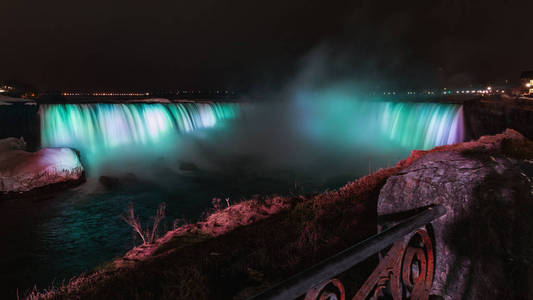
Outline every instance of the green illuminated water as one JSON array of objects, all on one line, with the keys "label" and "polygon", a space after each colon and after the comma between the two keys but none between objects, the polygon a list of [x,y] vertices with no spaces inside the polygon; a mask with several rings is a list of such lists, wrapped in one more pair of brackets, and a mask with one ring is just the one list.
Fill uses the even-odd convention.
[{"label": "green illuminated water", "polygon": [[[304,164],[317,159],[314,155],[319,153],[338,158],[338,151],[364,157],[378,153],[391,159],[401,158],[414,149],[427,149],[440,145],[455,143],[463,140],[463,115],[461,106],[435,103],[413,103],[370,101],[357,101],[339,96],[326,95],[318,98],[301,97],[289,103],[260,105],[225,103],[123,104],[73,104],[45,105],[41,106],[42,124],[42,147],[71,147],[80,151],[83,162],[91,175],[108,172],[109,166],[117,166],[126,171],[151,160],[161,159],[173,162],[205,148],[190,150],[192,146],[203,144],[212,146],[216,144],[216,153],[196,155],[208,160],[214,155],[222,155],[239,150],[241,154],[256,156],[261,155],[271,163],[292,168],[299,163]],[[281,152],[273,146],[281,144],[287,145]],[[245,119],[236,117],[247,115]]]},{"label": "green illuminated water", "polygon": [[71,147],[80,151],[83,161],[90,172],[96,173],[107,163],[127,158],[138,160],[149,157],[165,156],[179,148],[183,135],[202,129],[224,126],[224,121],[236,118],[239,114],[239,105],[232,103],[200,103],[152,104],[143,103],[139,104],[73,104],[41,105],[41,113],[42,147]]},{"label": "green illuminated water", "polygon": [[341,148],[358,149],[365,147],[378,151],[390,151],[407,154],[413,149],[429,149],[436,146],[461,142],[464,138],[463,111],[462,106],[451,104],[374,101],[355,101],[349,98],[324,96],[316,98],[311,102],[306,97],[298,99],[293,103],[294,111],[298,112],[297,123],[301,133],[318,143],[325,144],[329,143]]}]

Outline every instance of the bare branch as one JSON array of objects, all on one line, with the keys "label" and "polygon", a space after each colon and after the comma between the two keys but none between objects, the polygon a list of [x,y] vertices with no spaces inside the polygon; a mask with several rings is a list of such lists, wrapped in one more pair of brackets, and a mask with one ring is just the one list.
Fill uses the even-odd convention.
[{"label": "bare branch", "polygon": [[165,217],[165,211],[166,205],[163,201],[159,206],[154,217],[154,223],[152,229],[147,228],[143,230],[139,217],[135,215],[134,211],[134,207],[131,202],[125,214],[120,216],[123,221],[132,227],[133,231],[137,233],[141,238],[143,242],[143,245],[153,243],[156,238],[157,228],[159,224]]}]

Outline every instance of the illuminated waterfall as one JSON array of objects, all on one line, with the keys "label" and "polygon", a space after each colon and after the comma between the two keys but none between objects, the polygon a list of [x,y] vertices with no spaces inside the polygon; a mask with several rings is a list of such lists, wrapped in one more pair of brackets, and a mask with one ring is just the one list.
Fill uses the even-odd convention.
[{"label": "illuminated waterfall", "polygon": [[381,104],[383,112],[381,116],[381,134],[404,147],[412,149],[429,149],[437,146],[462,142],[464,138],[463,117],[463,111],[462,106],[457,105],[430,103],[408,103],[386,102]]},{"label": "illuminated waterfall", "polygon": [[[328,155],[333,158],[345,155],[367,158],[375,154],[394,159],[404,157],[413,149],[428,149],[441,145],[463,142],[463,106],[450,104],[373,101],[356,101],[352,97],[335,97],[305,98],[277,106],[271,102],[264,107],[259,104],[211,103],[64,104],[40,106],[42,147],[71,147],[80,151],[83,163],[90,174],[98,173],[98,169],[112,166],[122,171],[162,158],[175,164],[193,145],[209,143],[222,156],[236,147],[245,152],[248,144],[256,144],[266,151],[274,151],[272,158],[281,157],[290,152],[299,154],[294,156],[312,160],[313,155]],[[241,115],[248,115],[239,122],[226,125],[228,120],[235,119]],[[275,145],[285,145],[282,156]],[[257,148],[248,154],[256,155]],[[248,128],[252,131],[239,131]],[[167,166],[166,162],[158,165]],[[217,130],[204,131],[209,128]]]},{"label": "illuminated waterfall", "polygon": [[417,149],[430,149],[436,146],[461,142],[464,138],[463,109],[461,105],[434,103],[397,102],[383,101],[358,101],[341,93],[322,94],[318,96],[301,93],[293,104],[293,110],[298,113],[298,125],[300,133],[317,142],[326,143],[336,148],[352,149],[376,151],[389,151],[396,152],[404,150],[409,151]]},{"label": "illuminated waterfall", "polygon": [[152,104],[144,103],[142,104],[64,104],[42,105],[40,109],[41,119],[41,143],[43,147],[73,147],[81,152],[83,161],[88,164],[89,170],[98,169],[103,163],[128,156],[151,155],[168,155],[167,151],[179,147],[180,135],[204,128],[210,128],[221,125],[224,120],[236,118],[239,113],[239,105],[234,103],[198,103]]}]

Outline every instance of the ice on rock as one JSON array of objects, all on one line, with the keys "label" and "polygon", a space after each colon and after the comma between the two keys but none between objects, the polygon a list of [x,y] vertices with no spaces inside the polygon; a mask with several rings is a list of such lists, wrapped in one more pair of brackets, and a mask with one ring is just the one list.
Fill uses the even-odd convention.
[{"label": "ice on rock", "polygon": [[22,192],[52,184],[57,183],[80,179],[83,175],[83,167],[76,152],[72,149],[68,148],[44,148],[32,153],[25,151],[25,143],[23,139],[12,138],[0,139],[0,192]]}]

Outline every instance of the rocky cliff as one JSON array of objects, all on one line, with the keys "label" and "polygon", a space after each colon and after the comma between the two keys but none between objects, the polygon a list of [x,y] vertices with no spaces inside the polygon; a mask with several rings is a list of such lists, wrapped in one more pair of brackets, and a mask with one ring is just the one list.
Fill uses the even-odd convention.
[{"label": "rocky cliff", "polygon": [[507,128],[512,128],[518,131],[529,139],[533,139],[533,101],[510,98],[503,98],[491,99],[488,101],[476,100],[478,101],[469,101],[463,104],[466,134],[468,138],[476,139],[485,135],[491,135],[502,132]]},{"label": "rocky cliff", "polygon": [[32,153],[24,150],[26,146],[24,139],[10,138],[0,140],[0,193],[21,192],[26,192],[38,188],[53,184],[79,180],[83,177],[83,168],[76,152],[69,148],[44,148]]},{"label": "rocky cliff", "polygon": [[483,137],[477,141],[437,148],[423,155],[409,166],[387,180],[380,192],[378,203],[378,216],[402,213],[433,204],[443,204],[447,209],[447,214],[433,222],[429,229],[433,232],[436,245],[436,266],[432,294],[440,295],[446,299],[508,299],[527,298],[527,286],[528,270],[533,262],[533,200],[532,193],[533,161],[533,144],[516,131],[507,129],[503,134]]}]

